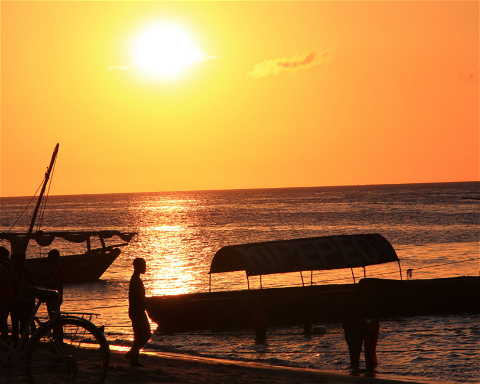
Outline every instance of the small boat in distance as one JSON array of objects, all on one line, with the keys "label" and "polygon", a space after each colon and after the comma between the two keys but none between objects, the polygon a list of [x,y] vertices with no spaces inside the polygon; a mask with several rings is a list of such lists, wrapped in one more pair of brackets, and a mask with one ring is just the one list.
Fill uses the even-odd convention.
[{"label": "small boat in distance", "polygon": [[[135,233],[131,232],[122,232],[115,230],[89,231],[43,231],[38,228],[34,231],[37,216],[40,209],[47,185],[55,163],[59,145],[58,143],[55,148],[48,168],[42,186],[28,231],[22,233],[9,231],[0,233],[0,240],[9,241],[11,253],[23,252],[27,254],[26,264],[32,271],[36,284],[42,285],[47,276],[50,267],[48,263],[47,254],[39,257],[32,257],[27,251],[30,241],[34,241],[42,247],[51,246],[55,239],[75,243],[85,243],[86,249],[84,253],[72,255],[65,255],[61,253],[60,264],[64,272],[64,283],[81,283],[97,281],[121,253],[120,247],[128,245]],[[106,239],[119,238],[122,242],[107,244]],[[92,242],[95,238],[101,247],[92,248]],[[46,209],[44,204],[42,209]]]}]

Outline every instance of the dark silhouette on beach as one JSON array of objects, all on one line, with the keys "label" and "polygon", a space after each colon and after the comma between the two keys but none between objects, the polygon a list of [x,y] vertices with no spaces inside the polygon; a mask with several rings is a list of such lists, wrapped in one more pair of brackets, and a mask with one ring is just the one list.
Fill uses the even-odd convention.
[{"label": "dark silhouette on beach", "polygon": [[11,253],[4,247],[0,247],[0,335],[3,341],[5,341],[8,345],[9,341],[8,316],[10,315],[14,300],[13,283],[14,276],[13,273],[13,266],[9,257]]},{"label": "dark silhouette on beach", "polygon": [[59,293],[58,299],[51,301],[46,302],[48,313],[50,318],[53,318],[59,316],[60,308],[63,301],[63,293],[64,277],[63,270],[59,263],[60,257],[60,252],[56,249],[51,249],[48,254],[48,262],[51,266],[48,274],[46,278],[45,288],[55,290]]},{"label": "dark silhouette on beach", "polygon": [[142,258],[136,258],[133,262],[134,272],[130,280],[129,289],[129,316],[132,322],[132,326],[134,334],[134,340],[131,348],[125,355],[130,361],[130,366],[143,367],[139,360],[140,351],[151,337],[151,333],[150,326],[146,312],[147,308],[145,297],[145,289],[142,281],[140,275],[146,273],[146,261]]},{"label": "dark silhouette on beach", "polygon": [[[15,343],[17,343],[27,324],[30,316],[34,310],[35,306],[35,297],[29,292],[29,288],[36,285],[31,271],[25,264],[26,254],[22,252],[11,254],[14,276],[14,300],[11,313],[12,331],[12,335],[11,340]],[[35,325],[33,322],[31,328],[31,334],[35,329]]]}]

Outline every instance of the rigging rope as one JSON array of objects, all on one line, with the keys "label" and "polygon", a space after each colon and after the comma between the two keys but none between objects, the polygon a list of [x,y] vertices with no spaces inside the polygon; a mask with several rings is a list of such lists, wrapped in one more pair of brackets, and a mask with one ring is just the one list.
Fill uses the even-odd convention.
[{"label": "rigging rope", "polygon": [[9,229],[8,232],[10,232],[20,219],[23,215],[32,202],[33,200],[36,196],[38,192],[41,188],[44,182],[45,178],[44,178],[37,189],[35,193],[32,197],[29,202],[25,207],[23,211],[22,211],[20,215],[15,221]]}]

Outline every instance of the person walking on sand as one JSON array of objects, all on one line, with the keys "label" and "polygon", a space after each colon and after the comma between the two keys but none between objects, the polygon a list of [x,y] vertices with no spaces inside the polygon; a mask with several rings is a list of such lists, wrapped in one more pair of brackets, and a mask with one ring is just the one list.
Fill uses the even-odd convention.
[{"label": "person walking on sand", "polygon": [[144,365],[139,362],[140,351],[151,337],[151,333],[150,326],[146,312],[147,306],[145,298],[145,289],[142,281],[140,275],[146,273],[146,261],[142,258],[136,258],[133,262],[134,272],[130,280],[129,289],[129,318],[131,319],[134,336],[134,340],[131,348],[125,355],[130,361],[130,366],[143,367]]}]

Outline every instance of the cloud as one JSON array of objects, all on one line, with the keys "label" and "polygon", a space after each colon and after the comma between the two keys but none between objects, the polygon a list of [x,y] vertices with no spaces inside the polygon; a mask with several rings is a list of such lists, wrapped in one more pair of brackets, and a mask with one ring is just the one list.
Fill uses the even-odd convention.
[{"label": "cloud", "polygon": [[475,71],[470,73],[466,73],[462,72],[457,74],[457,78],[462,81],[473,84],[478,83],[479,79],[479,70],[477,70]]},{"label": "cloud", "polygon": [[255,65],[254,69],[249,74],[255,78],[259,78],[274,74],[278,74],[283,71],[292,72],[296,72],[300,70],[307,69],[325,62],[331,61],[333,58],[333,54],[334,48],[327,50],[315,50],[301,54],[298,54],[290,58],[284,58],[271,60],[267,60]]},{"label": "cloud", "polygon": [[201,62],[207,60],[217,59],[217,56],[207,55],[209,54],[204,53],[199,50],[199,56],[198,61]]}]

